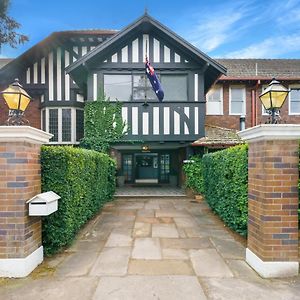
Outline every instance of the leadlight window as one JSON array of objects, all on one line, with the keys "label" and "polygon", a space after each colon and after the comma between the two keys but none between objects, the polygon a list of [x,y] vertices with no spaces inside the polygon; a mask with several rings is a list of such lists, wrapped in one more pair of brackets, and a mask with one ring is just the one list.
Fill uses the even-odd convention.
[{"label": "leadlight window", "polygon": [[62,141],[65,142],[71,142],[71,109],[62,109]]},{"label": "leadlight window", "polygon": [[123,170],[123,174],[125,177],[125,181],[128,182],[132,181],[132,173],[133,161],[132,154],[124,154],[123,157],[123,167],[122,165]]},{"label": "leadlight window", "polygon": [[58,109],[49,109],[49,132],[54,135],[53,136],[50,141],[53,142],[57,142],[58,140]]},{"label": "leadlight window", "polygon": [[300,86],[290,86],[289,101],[289,114],[293,115],[294,114],[300,114]]},{"label": "leadlight window", "polygon": [[230,94],[230,114],[233,115],[245,115],[246,113],[246,97],[245,88],[243,87],[230,87],[229,96]]},{"label": "leadlight window", "polygon": [[223,90],[222,86],[214,86],[214,87],[210,89],[206,96],[207,103],[206,104],[206,108],[207,112],[205,112],[209,115],[222,115],[223,113]]},{"label": "leadlight window", "polygon": [[105,74],[104,77],[104,90],[106,97],[109,97],[111,101],[131,101],[132,95],[132,77],[131,75],[121,74]]},{"label": "leadlight window", "polygon": [[179,75],[161,74],[161,81],[162,87],[164,91],[164,101],[187,101],[188,97],[187,92],[187,75]]}]

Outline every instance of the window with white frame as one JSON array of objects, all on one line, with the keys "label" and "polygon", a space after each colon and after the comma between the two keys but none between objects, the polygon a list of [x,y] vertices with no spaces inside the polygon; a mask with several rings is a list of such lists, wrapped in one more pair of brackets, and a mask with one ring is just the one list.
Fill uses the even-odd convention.
[{"label": "window with white frame", "polygon": [[[268,111],[265,109],[263,105],[262,106],[262,115],[267,116],[269,115]],[[263,85],[262,88],[261,92],[262,92],[269,86],[267,85]]]},{"label": "window with white frame", "polygon": [[209,91],[206,96],[206,111],[207,115],[222,115],[223,113],[223,87],[218,85],[217,85],[212,88]]},{"label": "window with white frame", "polygon": [[241,86],[231,86],[229,90],[229,110],[231,115],[246,115],[246,92],[245,87]]},{"label": "window with white frame", "polygon": [[289,96],[289,114],[292,115],[299,115],[300,113],[300,85],[290,85],[289,88],[290,89]]},{"label": "window with white frame", "polygon": [[47,132],[48,132],[54,135],[50,140],[50,143],[65,144],[73,144],[79,141],[83,136],[83,109],[69,108],[71,107],[56,108],[52,108],[46,108],[41,111],[41,121],[42,129]]}]

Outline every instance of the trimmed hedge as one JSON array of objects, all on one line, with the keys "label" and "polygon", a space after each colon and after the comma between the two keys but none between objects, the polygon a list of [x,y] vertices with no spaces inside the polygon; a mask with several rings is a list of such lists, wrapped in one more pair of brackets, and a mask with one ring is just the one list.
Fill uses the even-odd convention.
[{"label": "trimmed hedge", "polygon": [[58,211],[43,219],[42,226],[43,242],[45,254],[48,255],[58,252],[61,248],[70,244],[81,227],[92,217],[97,213],[104,203],[112,199],[115,189],[115,161],[105,154],[90,150],[75,148],[68,146],[43,146],[41,153],[42,177],[42,191],[53,191],[60,195],[59,206]]},{"label": "trimmed hedge", "polygon": [[228,226],[243,236],[247,236],[248,207],[247,209],[248,197],[247,193],[248,185],[248,168],[247,164],[248,156],[248,149],[247,145],[239,145],[228,149],[209,154],[204,155],[202,160],[204,169],[203,173],[204,189],[205,198],[212,210],[216,212],[225,223]]},{"label": "trimmed hedge", "polygon": [[204,192],[203,170],[203,166],[201,157],[199,156],[194,156],[190,158],[191,162],[184,164],[183,169],[184,172],[186,176],[186,179],[185,186],[200,194],[203,194]]}]

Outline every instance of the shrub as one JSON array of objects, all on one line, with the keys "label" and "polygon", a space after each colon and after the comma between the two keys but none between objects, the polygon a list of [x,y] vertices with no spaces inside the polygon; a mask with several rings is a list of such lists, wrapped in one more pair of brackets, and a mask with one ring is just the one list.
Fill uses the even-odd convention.
[{"label": "shrub", "polygon": [[191,189],[195,192],[201,194],[205,193],[204,192],[203,171],[203,169],[202,160],[200,156],[194,156],[190,158],[191,162],[184,164],[183,169],[186,176],[186,181],[185,183],[186,187]]},{"label": "shrub", "polygon": [[57,252],[63,247],[71,243],[79,229],[92,217],[97,213],[104,203],[112,199],[115,188],[115,162],[108,155],[94,151],[66,146],[43,146],[41,153],[42,177],[42,191],[53,191],[62,197],[58,203],[58,211],[44,218],[42,227],[43,237],[43,243],[46,255],[52,254]]},{"label": "shrub", "polygon": [[203,162],[204,195],[206,200],[210,206],[228,226],[240,234],[244,236],[247,234],[248,209],[247,205],[248,201],[247,188],[248,190],[248,169],[247,165],[248,155],[248,149],[247,145],[240,145],[228,149],[209,154],[204,155],[202,160]]}]

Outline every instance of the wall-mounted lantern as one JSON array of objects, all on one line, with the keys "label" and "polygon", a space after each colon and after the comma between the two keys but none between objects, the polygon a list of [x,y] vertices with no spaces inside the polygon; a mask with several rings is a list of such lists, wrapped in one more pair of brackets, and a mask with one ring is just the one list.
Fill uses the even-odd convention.
[{"label": "wall-mounted lantern", "polygon": [[23,88],[18,79],[15,79],[15,82],[9,85],[8,88],[1,92],[0,93],[3,97],[9,109],[9,118],[6,123],[8,125],[28,125],[29,123],[24,117],[24,112],[26,109],[32,98],[28,95],[28,94]]},{"label": "wall-mounted lantern", "polygon": [[281,83],[274,78],[273,78],[271,82],[268,86],[259,96],[260,99],[264,107],[269,113],[271,115],[271,119],[270,123],[274,124],[279,123],[280,118],[279,113],[279,111],[287,97],[289,92],[289,89],[285,88],[284,86],[280,84]]}]

